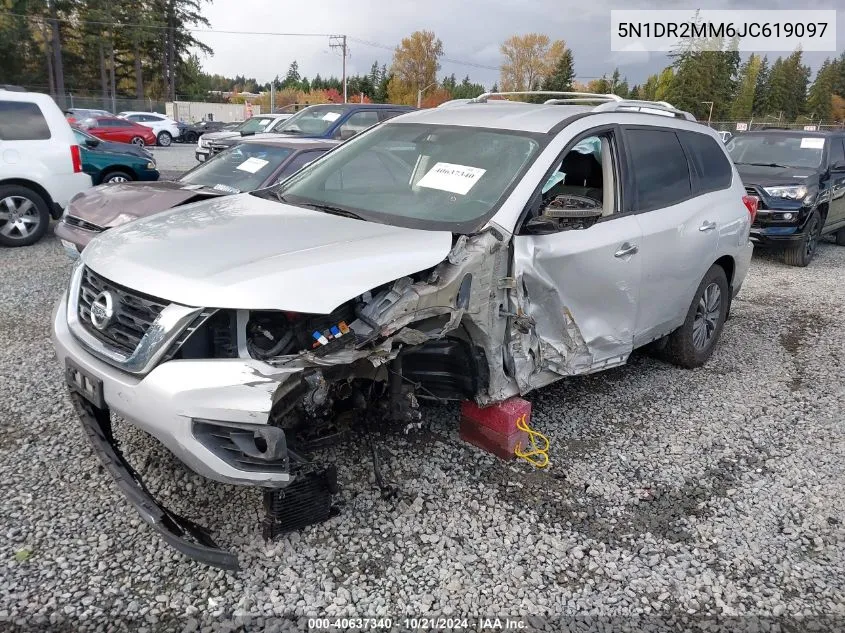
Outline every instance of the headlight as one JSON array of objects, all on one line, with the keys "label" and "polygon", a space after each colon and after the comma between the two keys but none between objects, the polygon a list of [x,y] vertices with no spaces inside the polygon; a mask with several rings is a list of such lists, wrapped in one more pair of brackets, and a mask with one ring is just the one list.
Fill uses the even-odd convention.
[{"label": "headlight", "polygon": [[787,186],[765,187],[764,190],[771,197],[795,200],[802,200],[808,195],[808,188],[802,185],[800,186]]},{"label": "headlight", "polygon": [[203,146],[204,148],[205,144],[203,137],[202,136],[198,139],[197,143],[198,147],[202,148]]},{"label": "headlight", "polygon": [[151,162],[148,162],[146,167],[148,170],[152,170],[156,169],[156,163],[153,161],[149,161]]}]

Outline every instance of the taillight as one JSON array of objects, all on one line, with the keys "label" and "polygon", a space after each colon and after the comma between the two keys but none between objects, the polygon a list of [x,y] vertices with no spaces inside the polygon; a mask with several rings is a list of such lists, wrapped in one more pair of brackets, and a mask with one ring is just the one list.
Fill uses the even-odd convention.
[{"label": "taillight", "polygon": [[72,145],[70,148],[74,173],[78,173],[82,171],[82,165],[80,149],[79,145]]},{"label": "taillight", "polygon": [[758,205],[759,201],[757,197],[753,196],[745,195],[741,198],[746,207],[750,215],[752,225],[755,220],[758,209]]}]

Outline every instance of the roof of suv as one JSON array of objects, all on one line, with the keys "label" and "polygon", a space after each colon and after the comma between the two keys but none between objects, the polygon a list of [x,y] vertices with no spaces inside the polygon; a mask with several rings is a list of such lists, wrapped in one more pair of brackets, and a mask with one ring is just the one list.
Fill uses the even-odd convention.
[{"label": "roof of suv", "polygon": [[742,133],[742,136],[751,135],[775,135],[790,136],[813,137],[823,137],[823,138],[840,136],[845,134],[844,130],[823,130],[809,131],[797,129],[781,128],[761,128]]},{"label": "roof of suv", "polygon": [[402,116],[401,123],[429,123],[441,125],[455,125],[481,127],[543,133],[547,133],[556,125],[575,114],[593,111],[593,106],[577,105],[538,104],[509,102],[507,107],[503,107],[494,101],[487,103],[461,103],[442,108],[437,108],[415,111]]},{"label": "roof of suv", "polygon": [[250,144],[276,145],[293,149],[298,150],[318,149],[329,148],[339,145],[342,141],[336,140],[313,138],[300,138],[267,133],[243,138],[239,143]]}]

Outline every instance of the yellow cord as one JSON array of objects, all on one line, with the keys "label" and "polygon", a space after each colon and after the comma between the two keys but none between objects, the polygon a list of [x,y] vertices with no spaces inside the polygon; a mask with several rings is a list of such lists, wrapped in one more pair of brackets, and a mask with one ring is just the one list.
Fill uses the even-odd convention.
[{"label": "yellow cord", "polygon": [[[550,444],[549,439],[541,433],[529,427],[526,420],[527,414],[525,414],[517,420],[516,425],[518,429],[527,433],[530,442],[531,448],[523,452],[521,449],[521,443],[517,443],[514,452],[515,456],[527,461],[537,468],[546,468],[550,463],[548,455]],[[540,438],[544,446],[540,449],[535,438]]]}]

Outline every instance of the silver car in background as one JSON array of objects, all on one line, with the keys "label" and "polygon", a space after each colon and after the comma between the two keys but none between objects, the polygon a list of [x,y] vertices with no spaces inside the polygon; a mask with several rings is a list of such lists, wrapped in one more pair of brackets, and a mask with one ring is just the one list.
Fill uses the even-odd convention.
[{"label": "silver car in background", "polygon": [[487,406],[565,378],[623,365],[635,349],[653,343],[670,362],[697,368],[711,356],[751,261],[749,230],[755,210],[717,134],[668,104],[619,100],[616,96],[564,93],[544,104],[496,105],[485,95],[466,103],[409,113],[368,129],[273,188],[201,202],[112,229],[89,243],[54,314],[53,337],[78,413],[101,458],[143,517],[179,550],[215,566],[235,567],[237,558],[217,547],[206,533],[156,503],[112,441],[110,412],[151,434],[196,472],[217,481],[263,487],[271,534],[284,498],[328,499],[332,489],[328,465],[312,452],[315,443],[376,419],[407,427],[419,421],[419,398],[470,400]]}]

